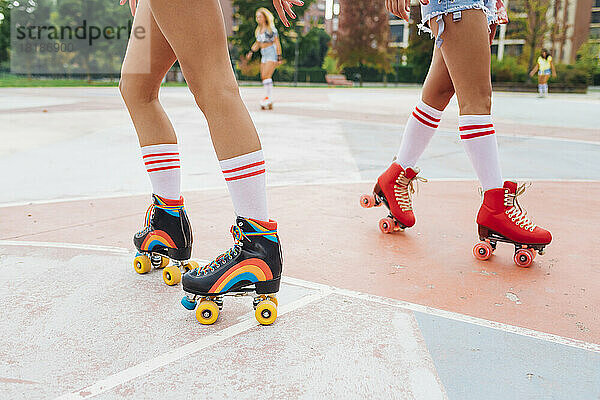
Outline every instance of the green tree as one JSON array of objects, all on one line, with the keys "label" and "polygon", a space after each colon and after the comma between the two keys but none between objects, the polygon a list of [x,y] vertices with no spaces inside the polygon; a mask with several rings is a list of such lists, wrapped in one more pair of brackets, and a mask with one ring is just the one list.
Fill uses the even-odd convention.
[{"label": "green tree", "polygon": [[[51,2],[15,1],[11,2],[11,18],[13,25],[31,26],[33,28],[44,28],[35,32],[40,32],[39,39],[24,39],[19,44],[19,52],[15,47],[11,54],[11,63],[19,72],[49,75],[85,74],[90,79],[93,74],[118,74],[128,40],[127,28],[130,15],[127,7],[120,7],[118,3],[101,0],[57,0]],[[97,36],[93,39],[90,29],[96,29]],[[105,38],[102,33],[113,33],[112,38]],[[115,30],[118,26],[126,29]],[[120,39],[116,38],[118,32]],[[86,37],[81,38],[82,33]],[[87,29],[83,28],[84,23]]]},{"label": "green tree", "polygon": [[9,58],[10,40],[10,11],[11,3],[7,0],[0,0],[0,13],[1,17],[0,22],[0,68],[8,63]]},{"label": "green tree", "polygon": [[[279,33],[282,50],[282,56],[286,61],[293,62],[295,54],[295,33],[292,33],[297,27],[286,28],[279,19],[273,7],[272,0],[233,0],[233,4],[235,12],[234,16],[238,21],[237,30],[229,40],[237,48],[236,52],[242,55],[246,54],[255,41],[255,33],[256,25],[255,18],[256,10],[262,6],[268,9],[275,15],[275,25]],[[305,11],[315,0],[305,0],[303,7],[294,7],[294,11],[297,16],[296,20],[290,20],[292,24],[301,19]]]},{"label": "green tree", "polygon": [[[127,26],[128,20],[131,18],[128,7],[119,6],[117,2],[101,0],[58,0],[56,10],[51,14],[53,25],[75,27],[82,24],[84,20],[89,24],[101,29],[108,27]],[[92,74],[102,72],[111,74],[118,73],[123,59],[127,43],[127,37],[122,36],[120,40],[96,40],[92,46],[78,46],[77,52],[63,54],[63,65],[69,65],[67,72],[71,71],[85,74],[89,80]]]},{"label": "green tree", "polygon": [[550,6],[550,0],[524,0],[524,5],[527,16],[527,24],[526,22],[527,32],[526,40],[529,51],[529,55],[528,68],[530,71],[534,63],[534,58],[542,44],[544,38],[550,29],[550,27],[547,22],[546,16]]},{"label": "green tree", "polygon": [[429,69],[433,54],[433,45],[434,41],[431,39],[429,34],[423,33],[419,33],[418,28],[418,24],[421,19],[420,16],[420,7],[411,7],[411,16],[409,30],[409,45],[406,52],[407,54],[407,62],[413,69],[413,78],[418,82],[423,82]]},{"label": "green tree", "polygon": [[575,66],[583,70],[588,76],[588,84],[594,85],[598,83],[593,80],[596,75],[600,78],[600,44],[598,43],[587,42],[582,45],[578,51],[576,57]]},{"label": "green tree", "polygon": [[387,12],[382,1],[362,0],[340,0],[340,12],[338,36],[335,51],[340,67],[372,67],[385,72],[391,72],[391,56],[388,47],[390,32]]},{"label": "green tree", "polygon": [[314,26],[308,33],[300,38],[299,47],[299,66],[304,67],[321,67],[329,49],[330,37],[323,29]]}]

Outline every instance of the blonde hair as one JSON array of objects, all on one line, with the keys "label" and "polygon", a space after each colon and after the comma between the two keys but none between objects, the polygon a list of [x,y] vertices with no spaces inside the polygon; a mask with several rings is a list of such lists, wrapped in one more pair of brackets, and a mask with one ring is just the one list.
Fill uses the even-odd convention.
[{"label": "blonde hair", "polygon": [[[258,9],[257,9],[256,13],[261,13],[265,17],[267,28],[271,33],[275,30],[274,19],[274,18],[273,14],[266,8],[262,7]],[[257,27],[255,31],[255,36],[258,36],[260,33],[260,29],[261,29],[260,25],[257,25]]]}]

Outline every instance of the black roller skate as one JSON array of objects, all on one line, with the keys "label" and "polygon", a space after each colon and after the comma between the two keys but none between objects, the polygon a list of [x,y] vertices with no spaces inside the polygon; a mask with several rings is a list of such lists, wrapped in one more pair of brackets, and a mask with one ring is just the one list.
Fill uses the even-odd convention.
[{"label": "black roller skate", "polygon": [[206,266],[190,271],[183,276],[183,288],[187,295],[180,301],[184,307],[190,310],[196,309],[196,316],[198,321],[203,324],[212,324],[217,320],[219,312],[222,308],[224,295],[240,296],[255,293],[254,300],[255,316],[258,322],[264,325],[271,325],[277,317],[277,300],[274,294],[279,291],[281,273],[282,269],[282,259],[276,221],[264,222],[238,217],[235,224],[230,229],[236,243],[233,247]]},{"label": "black roller skate", "polygon": [[[177,201],[163,199],[157,195],[153,195],[153,202],[147,210],[145,220],[145,228],[134,235],[133,242],[138,251],[133,263],[135,271],[140,274],[144,274],[150,271],[152,267],[163,268],[163,280],[168,285],[175,285],[181,281],[181,272],[198,267],[197,263],[193,261],[188,262],[191,256],[192,246],[192,236],[190,224],[184,206],[182,197]],[[173,265],[168,266],[169,260],[173,260]]]}]

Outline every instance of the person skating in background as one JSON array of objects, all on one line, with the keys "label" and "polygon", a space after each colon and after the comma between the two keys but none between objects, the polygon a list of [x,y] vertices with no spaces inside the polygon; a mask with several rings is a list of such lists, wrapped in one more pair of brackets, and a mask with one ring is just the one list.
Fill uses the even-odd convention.
[{"label": "person skating in background", "polygon": [[[541,252],[551,240],[550,232],[534,224],[518,204],[517,198],[525,188],[510,181],[503,182],[499,160],[497,140],[491,114],[490,44],[498,24],[505,16],[499,17],[498,10],[504,10],[489,0],[460,0],[445,2],[421,0],[422,21],[419,27],[435,36],[435,43],[431,65],[423,86],[421,98],[408,120],[399,150],[392,164],[378,179],[372,194],[361,197],[361,205],[368,207],[384,204],[390,209],[390,216],[379,221],[381,230],[387,233],[413,226],[415,222],[411,196],[413,185],[419,173],[416,163],[438,128],[443,111],[456,92],[459,106],[459,135],[483,189],[483,202],[477,216],[480,238],[483,242],[475,246],[474,255],[481,259],[488,259],[494,249],[497,241],[506,241],[515,244],[515,261],[522,266],[528,266],[535,255],[534,249]],[[385,0],[387,10],[404,20],[409,21],[410,0]]]},{"label": "person skating in background", "polygon": [[274,18],[271,12],[265,8],[260,7],[256,12],[256,17],[257,27],[255,31],[255,36],[256,40],[251,47],[251,50],[246,54],[246,59],[250,60],[255,52],[260,49],[261,55],[261,65],[260,70],[262,82],[265,92],[265,96],[260,104],[262,109],[272,109],[273,105],[272,95],[273,87],[273,81],[272,77],[276,68],[282,63],[282,50],[278,32],[274,24]]},{"label": "person skating in background", "polygon": [[548,50],[542,49],[540,55],[537,60],[536,64],[530,73],[530,77],[533,77],[536,72],[538,73],[538,97],[545,97],[548,93],[548,82],[551,75],[555,79],[557,75],[553,61],[553,59]]},{"label": "person skating in background", "polygon": [[[192,4],[184,0],[141,0],[128,0],[134,17],[133,29],[145,35],[131,35],[123,65],[119,87],[137,133],[143,160],[152,183],[153,201],[147,213],[144,228],[134,236],[134,244],[145,258],[149,254],[165,255],[177,261],[185,261],[190,258],[192,242],[191,230],[180,189],[180,160],[177,139],[174,129],[158,98],[161,81],[174,62],[178,60],[190,90],[207,120],[211,137],[237,216],[232,231],[235,241],[235,246],[202,268],[187,264],[185,269],[193,268],[183,276],[183,287],[195,289],[206,287],[205,280],[212,280],[216,274],[223,278],[213,289],[223,292],[259,283],[262,294],[278,292],[281,269],[281,257],[277,233],[277,223],[269,218],[266,196],[265,162],[260,141],[254,125],[242,100],[230,61],[222,11],[218,0],[206,0]],[[285,26],[289,26],[285,13],[295,18],[291,5],[303,5],[302,0],[272,0]]]}]

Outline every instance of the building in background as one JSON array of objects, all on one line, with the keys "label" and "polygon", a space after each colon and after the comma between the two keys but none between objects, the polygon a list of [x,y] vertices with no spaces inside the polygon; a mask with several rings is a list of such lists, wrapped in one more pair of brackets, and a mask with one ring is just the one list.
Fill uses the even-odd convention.
[{"label": "building in background", "polygon": [[[545,38],[543,46],[550,50],[555,60],[560,63],[571,63],[575,61],[576,55],[581,45],[590,40],[600,42],[600,0],[551,0],[546,17],[547,23],[550,29]],[[517,56],[521,54],[526,41],[526,27],[527,15],[524,0],[503,0],[508,9],[511,22],[507,25],[502,25],[492,45],[492,53],[497,55],[500,60],[506,55],[511,56]]]},{"label": "building in background", "polygon": [[580,47],[590,39],[590,35],[591,19],[593,15],[592,10],[593,3],[600,3],[596,0],[553,0],[547,16],[549,25],[562,28],[560,33],[553,35],[552,29],[546,38],[544,46],[550,49],[555,59],[563,63],[571,63],[575,61],[576,55]]},{"label": "building in background", "polygon": [[523,52],[523,48],[526,42],[526,26],[527,14],[524,7],[523,0],[504,0],[505,5],[509,13],[510,24],[500,26],[495,38],[492,43],[492,54],[497,55],[498,59],[502,60],[505,55],[510,56],[518,56]]},{"label": "building in background", "polygon": [[[333,44],[337,38],[337,33],[339,25],[339,14],[344,11],[340,9],[340,5],[338,0],[320,0],[316,3],[323,6],[325,24],[324,25],[327,32],[332,38]],[[408,47],[409,28],[409,24],[405,21],[389,13],[390,36],[389,47],[398,48],[404,48]],[[410,0],[414,5],[418,4],[418,0]],[[318,10],[322,10],[320,6]]]},{"label": "building in background", "polygon": [[[544,47],[550,49],[556,62],[572,64],[581,45],[589,41],[600,44],[600,0],[550,0],[550,6],[546,15],[548,24],[552,28],[544,40]],[[492,54],[496,54],[500,60],[505,56],[518,56],[522,54],[526,39],[526,27],[527,15],[525,5],[525,0],[504,0],[511,19],[510,24],[501,26],[492,44]],[[338,0],[317,0],[311,4],[301,20],[295,22],[306,33],[313,26],[322,27],[331,37],[333,46],[337,38],[337,33],[339,25],[339,16],[342,11]],[[406,48],[409,44],[409,23],[390,14],[389,18],[390,32],[390,38],[389,47],[394,48]],[[234,16],[234,10],[231,0],[220,0],[228,37],[236,31],[236,22]],[[411,0],[411,4],[414,8],[419,6],[419,0]]]},{"label": "building in background", "polygon": [[389,47],[398,48],[404,48],[408,47],[409,43],[409,23],[397,17],[392,14],[389,15],[390,34],[390,38]]},{"label": "building in background", "polygon": [[589,33],[589,40],[594,43],[600,43],[600,0],[593,0],[592,8],[591,13]]},{"label": "building in background", "polygon": [[303,29],[304,33],[306,33],[313,27],[318,27],[328,31],[325,22],[325,18],[326,0],[317,0],[310,5],[303,15],[302,20],[297,21],[296,24],[304,28]]}]

